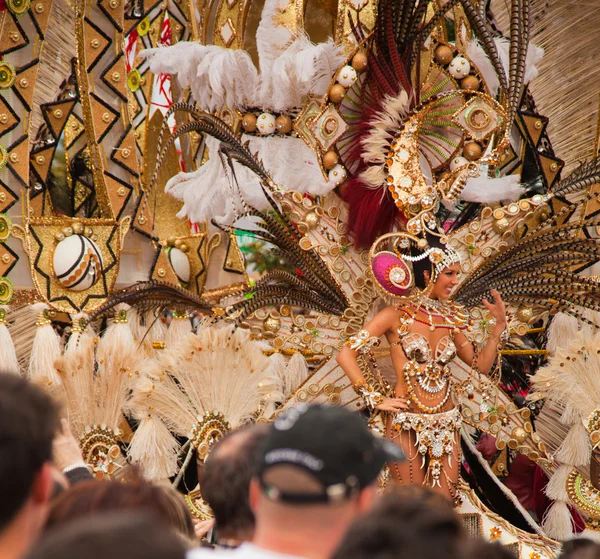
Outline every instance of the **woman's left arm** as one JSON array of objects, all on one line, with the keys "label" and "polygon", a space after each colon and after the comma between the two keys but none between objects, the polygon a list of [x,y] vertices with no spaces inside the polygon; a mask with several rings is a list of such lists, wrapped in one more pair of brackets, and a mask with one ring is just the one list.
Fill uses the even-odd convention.
[{"label": "woman's left arm", "polygon": [[[486,344],[479,352],[477,360],[477,368],[481,373],[486,374],[490,372],[496,360],[498,351],[498,346],[501,345],[501,335],[505,331],[507,323],[504,303],[498,291],[491,289],[491,294],[494,299],[494,304],[492,304],[484,298],[483,303],[495,320],[494,328]],[[473,361],[475,356],[475,349],[463,333],[455,334],[455,341],[458,357],[468,365],[473,365]]]}]

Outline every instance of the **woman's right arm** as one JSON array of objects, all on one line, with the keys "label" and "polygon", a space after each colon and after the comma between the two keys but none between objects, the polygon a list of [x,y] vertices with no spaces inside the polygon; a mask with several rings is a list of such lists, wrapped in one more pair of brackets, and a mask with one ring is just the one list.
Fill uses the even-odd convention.
[{"label": "woman's right arm", "polygon": [[[366,385],[366,381],[358,363],[357,358],[360,348],[354,349],[350,345],[358,345],[352,343],[345,345],[336,357],[337,362],[348,377],[354,386]],[[368,339],[374,338],[378,338],[389,330],[393,329],[398,324],[398,312],[392,307],[386,307],[375,316],[362,330],[368,333]],[[402,398],[384,398],[375,408],[379,410],[396,412],[407,408],[406,399]],[[358,339],[357,335],[351,339]]]}]

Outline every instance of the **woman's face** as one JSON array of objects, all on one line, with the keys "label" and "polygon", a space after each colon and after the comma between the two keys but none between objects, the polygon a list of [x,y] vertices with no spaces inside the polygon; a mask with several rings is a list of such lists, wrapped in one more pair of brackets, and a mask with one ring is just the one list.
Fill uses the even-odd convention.
[{"label": "woman's face", "polygon": [[447,300],[458,283],[458,276],[460,272],[460,265],[456,263],[445,268],[438,274],[431,292],[430,295],[431,299]]}]

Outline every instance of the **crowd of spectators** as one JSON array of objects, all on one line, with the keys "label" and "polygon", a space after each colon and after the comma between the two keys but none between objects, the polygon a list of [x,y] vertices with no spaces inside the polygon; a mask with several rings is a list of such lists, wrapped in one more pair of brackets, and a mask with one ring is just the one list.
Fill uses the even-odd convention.
[{"label": "crowd of spectators", "polygon": [[[372,434],[361,417],[342,408],[315,405],[295,407],[269,425],[257,424],[234,431],[216,444],[199,473],[202,497],[211,508],[215,521],[194,520],[182,495],[168,484],[152,484],[140,478],[121,481],[94,479],[84,464],[77,443],[54,403],[42,390],[15,375],[0,373],[0,559],[212,559],[393,559],[462,559],[514,557],[507,548],[468,537],[450,503],[421,487],[380,489],[380,474],[386,463],[403,459],[400,448]],[[566,544],[564,555],[574,559],[600,558],[600,545],[583,540]]]}]

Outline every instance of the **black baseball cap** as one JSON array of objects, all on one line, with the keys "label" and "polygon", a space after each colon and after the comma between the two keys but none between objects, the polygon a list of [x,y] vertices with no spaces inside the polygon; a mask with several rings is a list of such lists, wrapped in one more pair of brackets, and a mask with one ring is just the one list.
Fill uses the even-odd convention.
[{"label": "black baseball cap", "polygon": [[[265,494],[271,500],[300,504],[338,502],[356,494],[376,480],[387,461],[397,462],[405,459],[402,449],[388,440],[375,436],[370,430],[361,416],[340,406],[310,405],[300,404],[278,417],[271,425],[257,463],[257,476]],[[323,492],[287,492],[271,485],[265,481],[265,475],[272,467],[281,465],[291,465],[299,467],[313,476],[323,487]]]}]

